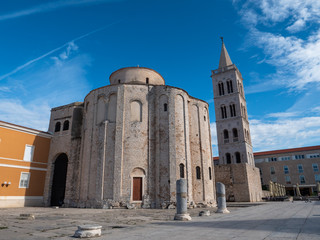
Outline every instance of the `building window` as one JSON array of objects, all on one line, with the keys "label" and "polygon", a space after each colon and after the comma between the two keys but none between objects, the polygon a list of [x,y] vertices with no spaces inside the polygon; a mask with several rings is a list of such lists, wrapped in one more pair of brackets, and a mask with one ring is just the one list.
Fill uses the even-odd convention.
[{"label": "building window", "polygon": [[184,178],[184,164],[181,163],[179,166],[180,170],[180,178]]},{"label": "building window", "polygon": [[228,81],[227,82],[227,87],[228,93],[233,93],[233,88],[232,81],[230,80]]},{"label": "building window", "polygon": [[320,154],[319,153],[315,153],[313,154],[309,154],[308,153],[307,158],[319,158],[320,156]]},{"label": "building window", "polygon": [[318,164],[314,163],[312,164],[313,170],[314,172],[318,172],[319,171]]},{"label": "building window", "polygon": [[119,78],[118,81],[119,85],[121,81]]},{"label": "building window", "polygon": [[284,174],[289,174],[289,170],[288,166],[284,166]]},{"label": "building window", "polygon": [[233,140],[234,142],[238,142],[238,132],[236,128],[233,128],[232,133],[233,131]]},{"label": "building window", "polygon": [[168,107],[167,103],[165,103],[164,106],[164,111],[167,111]]},{"label": "building window", "polygon": [[235,154],[236,159],[236,163],[241,163],[241,159],[240,154],[241,153],[237,152]]},{"label": "building window", "polygon": [[235,117],[236,115],[235,104],[232,104],[229,106],[230,110],[230,115],[231,117]]},{"label": "building window", "polygon": [[212,171],[210,166],[209,169],[209,180],[212,180]]},{"label": "building window", "polygon": [[297,160],[300,159],[304,159],[304,155],[295,155],[295,159]]},{"label": "building window", "polygon": [[230,153],[226,153],[226,156],[227,164],[231,164],[231,157]]},{"label": "building window", "polygon": [[320,182],[320,174],[316,174],[315,177],[316,184],[318,182]]},{"label": "building window", "polygon": [[301,184],[305,184],[305,179],[304,175],[299,175],[300,183]]},{"label": "building window", "polygon": [[229,137],[228,130],[225,129],[223,132],[224,138],[224,143],[229,143]]},{"label": "building window", "polygon": [[220,81],[218,85],[219,91],[219,95],[221,95],[219,96],[224,95],[224,84],[221,82]]},{"label": "building window", "polygon": [[290,156],[283,156],[285,157],[280,157],[280,160],[283,161],[290,160]]},{"label": "building window", "polygon": [[221,106],[221,113],[222,119],[227,118],[227,115],[226,106]]},{"label": "building window", "polygon": [[274,167],[270,167],[270,172],[271,174],[275,174],[275,170]]},{"label": "building window", "polygon": [[272,162],[277,161],[277,158],[275,157],[271,157],[267,159],[269,160],[267,161]]},{"label": "building window", "polygon": [[55,132],[59,132],[61,128],[61,123],[59,122],[57,122],[55,126]]},{"label": "building window", "polygon": [[149,84],[149,78],[146,78],[146,84]]},{"label": "building window", "polygon": [[204,121],[206,121],[206,116],[204,116]]},{"label": "building window", "polygon": [[201,179],[201,175],[200,168],[198,165],[196,168],[196,177],[197,179]]},{"label": "building window", "polygon": [[30,173],[21,172],[19,186],[19,188],[27,188],[29,187]]},{"label": "building window", "polygon": [[25,148],[23,160],[26,161],[32,162],[31,161],[33,160],[34,146],[30,145],[26,145]]},{"label": "building window", "polygon": [[285,176],[285,183],[287,184],[291,184],[291,180],[290,176],[286,175],[288,176]]},{"label": "building window", "polygon": [[302,164],[298,164],[297,166],[298,170],[299,173],[303,173],[303,168]]},{"label": "building window", "polygon": [[65,122],[64,120],[63,127],[63,131],[65,131],[69,129],[69,122],[67,119]]}]

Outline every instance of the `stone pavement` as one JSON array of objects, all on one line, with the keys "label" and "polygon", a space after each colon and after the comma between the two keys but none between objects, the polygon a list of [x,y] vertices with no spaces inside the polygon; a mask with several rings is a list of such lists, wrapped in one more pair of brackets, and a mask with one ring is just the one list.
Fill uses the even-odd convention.
[{"label": "stone pavement", "polygon": [[[186,222],[172,221],[175,210],[162,210],[146,209],[128,210],[74,209],[30,208],[0,209],[0,239],[71,239],[78,225],[85,224],[97,224],[102,226],[102,236],[94,239],[152,239],[171,240],[181,239],[185,240],[192,239],[217,239],[221,240],[238,239],[252,239],[256,240],[261,239],[283,239],[287,240],[292,239],[299,239],[303,240],[316,239],[320,240],[320,201],[310,203],[300,202],[271,202],[258,205],[246,204],[242,205],[251,207],[242,207],[239,205],[228,206],[231,214],[217,214],[213,213],[208,217],[199,217],[195,216],[203,209],[200,208],[191,210],[192,221]],[[20,213],[33,213],[35,216],[35,220],[23,220],[19,219]]]}]

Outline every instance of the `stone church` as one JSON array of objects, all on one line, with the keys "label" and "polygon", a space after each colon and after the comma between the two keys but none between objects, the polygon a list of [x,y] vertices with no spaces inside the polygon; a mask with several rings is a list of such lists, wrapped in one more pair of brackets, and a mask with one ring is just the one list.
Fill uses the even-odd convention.
[{"label": "stone church", "polygon": [[49,127],[49,132],[53,133],[49,155],[48,168],[45,185],[44,201],[47,206],[86,207],[104,208],[135,205],[147,208],[156,208],[165,207],[175,202],[176,180],[186,178],[188,185],[188,198],[189,204],[202,204],[215,205],[215,182],[212,155],[208,103],[190,96],[182,89],[165,85],[165,81],[161,75],[152,69],[141,67],[126,67],[113,72],[110,77],[110,85],[93,90],[85,97],[83,102],[78,102],[52,109]]}]

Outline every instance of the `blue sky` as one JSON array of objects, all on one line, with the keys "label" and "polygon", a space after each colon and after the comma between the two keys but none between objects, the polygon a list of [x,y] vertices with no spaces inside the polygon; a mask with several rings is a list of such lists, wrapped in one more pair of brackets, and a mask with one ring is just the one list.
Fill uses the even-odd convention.
[{"label": "blue sky", "polygon": [[165,78],[167,85],[183,88],[192,96],[209,102],[214,156],[217,154],[212,84],[210,79],[211,71],[218,67],[221,44],[219,37],[223,36],[229,55],[243,75],[254,152],[259,151],[316,145],[320,143],[320,0],[197,0],[66,0],[62,1],[12,0],[0,2],[0,44],[1,48],[0,63],[0,120],[6,121],[47,131],[51,108],[77,101],[82,101],[90,90],[109,84],[108,78],[111,73],[119,68],[138,65],[155,69]]}]

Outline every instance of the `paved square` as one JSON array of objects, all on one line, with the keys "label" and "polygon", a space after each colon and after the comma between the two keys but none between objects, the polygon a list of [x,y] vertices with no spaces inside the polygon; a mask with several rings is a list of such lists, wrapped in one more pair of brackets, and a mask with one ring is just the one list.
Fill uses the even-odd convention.
[{"label": "paved square", "polygon": [[[78,225],[87,224],[96,224],[102,226],[102,236],[94,239],[169,239],[181,239],[185,240],[192,239],[217,239],[221,240],[238,239],[269,239],[299,239],[303,240],[314,239],[320,239],[320,201],[310,203],[300,202],[276,202],[264,203],[260,205],[246,204],[242,207],[234,205],[229,207],[231,214],[219,214],[213,213],[215,209],[211,209],[212,216],[206,217],[198,217],[197,214],[204,209],[199,208],[190,210],[192,221],[186,222],[172,221],[176,210],[144,209],[131,210],[119,209],[108,210],[98,209],[77,209],[63,208],[59,209],[47,208],[28,208],[0,209],[1,218],[0,223],[0,239],[75,239],[72,237]],[[26,214],[31,213],[35,215],[35,220],[23,220],[18,217],[22,213]]]}]

